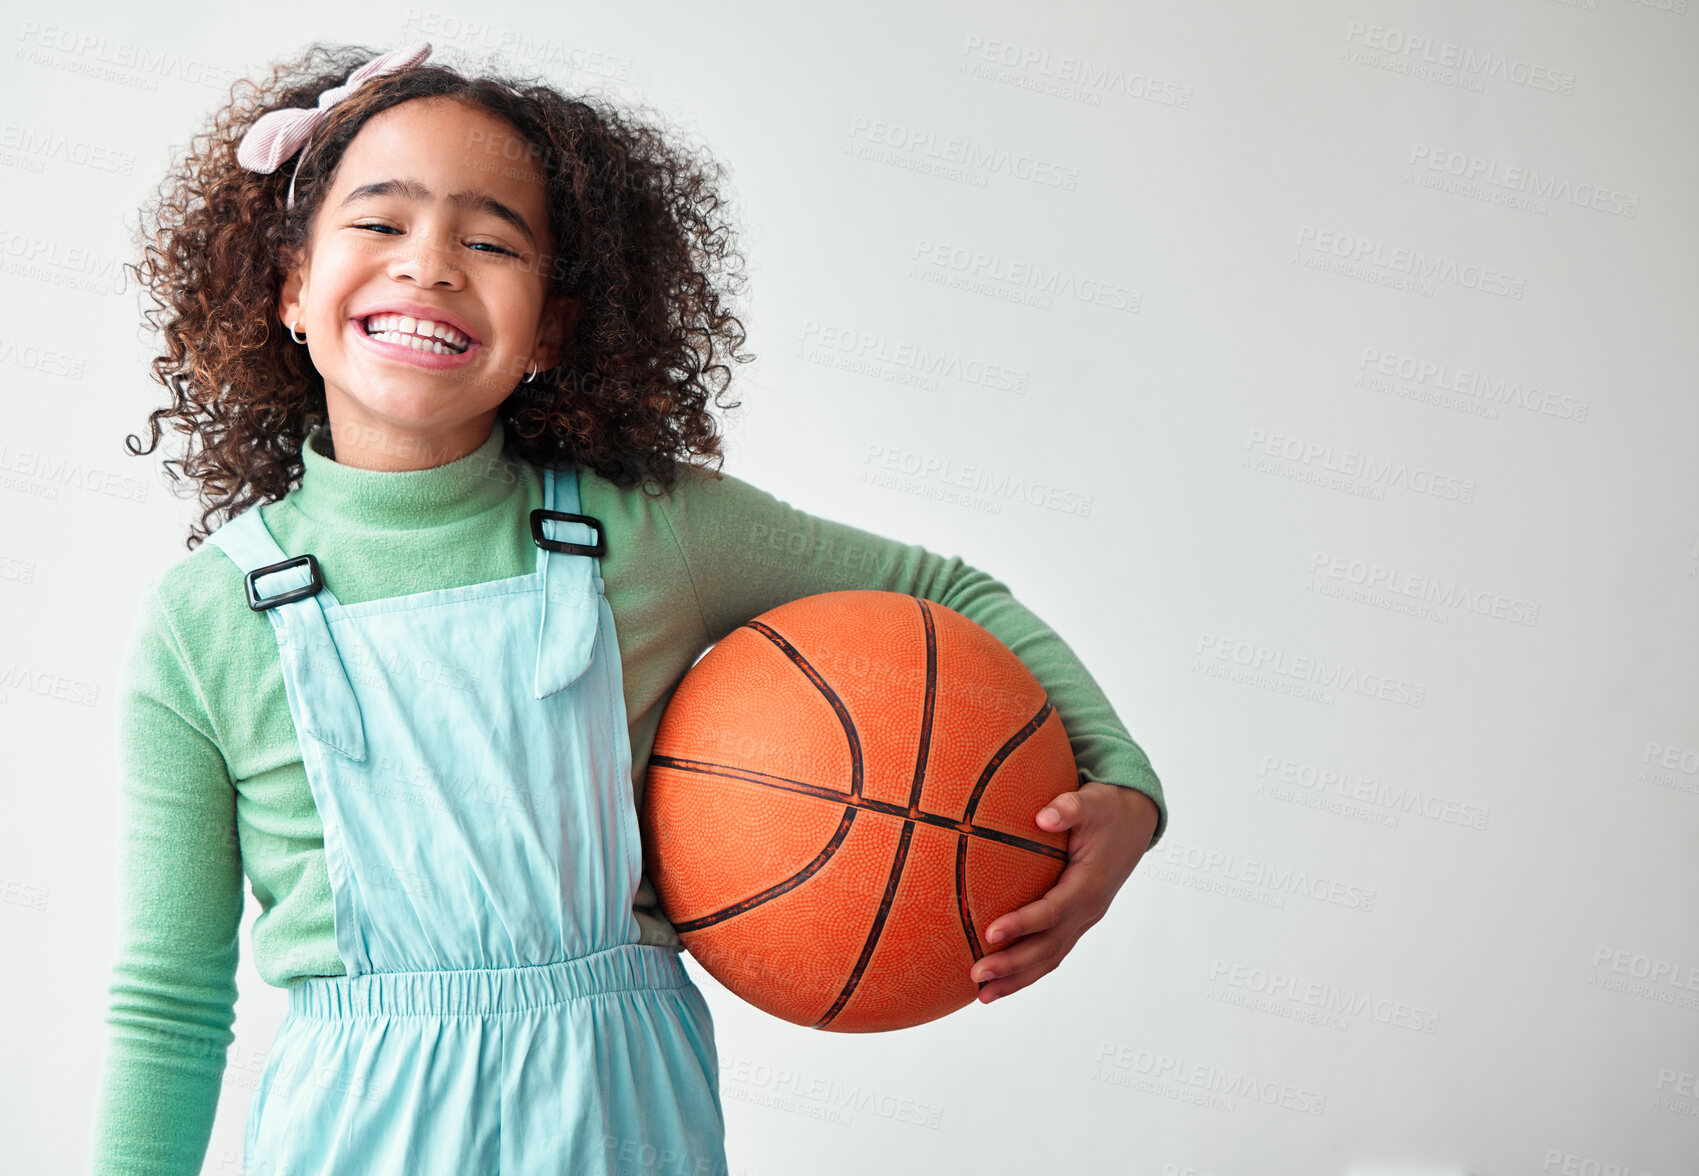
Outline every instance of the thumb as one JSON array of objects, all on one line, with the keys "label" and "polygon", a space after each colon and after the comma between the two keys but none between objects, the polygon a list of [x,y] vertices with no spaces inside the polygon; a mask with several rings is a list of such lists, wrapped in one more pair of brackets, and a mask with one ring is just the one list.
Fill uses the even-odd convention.
[{"label": "thumb", "polygon": [[1077,823],[1084,809],[1077,792],[1062,793],[1053,799],[1035,816],[1036,823],[1042,828],[1052,831],[1057,831],[1071,827]]}]

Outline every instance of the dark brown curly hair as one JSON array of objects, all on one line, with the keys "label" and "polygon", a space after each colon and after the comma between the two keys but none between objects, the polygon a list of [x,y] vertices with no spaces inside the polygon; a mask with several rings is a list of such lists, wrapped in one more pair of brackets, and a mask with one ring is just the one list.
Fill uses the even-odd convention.
[{"label": "dark brown curly hair", "polygon": [[142,315],[163,337],[165,351],[149,364],[173,402],[149,413],[150,445],[126,437],[131,455],[154,453],[165,418],[190,439],[183,459],[162,462],[173,482],[196,482],[203,513],[185,543],[192,551],[217,524],[258,502],[275,501],[299,482],[305,437],[327,414],[323,378],[268,311],[277,305],[289,255],[310,253],[312,224],[346,149],[371,116],[412,98],[449,97],[477,105],[508,121],[528,144],[545,184],[555,259],[547,293],[571,295],[583,305],[554,367],[521,384],[498,408],[511,452],[539,464],[571,459],[627,489],[651,479],[670,492],[677,463],[695,455],[723,462],[719,431],[709,408],[725,390],[747,336],[727,300],[743,290],[743,264],[718,186],[726,171],[704,153],[687,151],[648,122],[597,97],[565,96],[548,84],[428,64],[371,78],[327,112],[302,151],[293,207],[284,207],[296,156],[268,175],[239,165],[236,146],[255,121],[274,108],[316,108],[319,95],[378,54],[368,49],[315,43],[261,85],[241,79],[143,212],[141,266],[127,265],[156,305]]}]

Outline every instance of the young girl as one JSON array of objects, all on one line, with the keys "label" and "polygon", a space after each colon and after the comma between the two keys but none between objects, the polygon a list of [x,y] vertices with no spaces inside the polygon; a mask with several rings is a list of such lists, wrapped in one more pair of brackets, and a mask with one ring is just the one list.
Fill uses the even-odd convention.
[{"label": "young girl", "polygon": [[[222,112],[165,189],[143,258],[167,348],[152,366],[174,401],[149,415],[152,453],[166,418],[200,445],[179,461],[205,506],[185,556],[147,585],[123,673],[123,917],[92,1158],[95,1173],[199,1173],[223,1080],[252,1089],[243,1166],[247,1176],[725,1172],[714,1025],[641,865],[636,815],[654,730],[676,684],[706,647],[757,614],[816,592],[861,587],[918,595],[964,613],[1012,647],[1045,686],[1070,736],[1082,782],[1037,815],[1043,828],[1070,830],[1070,863],[1053,891],[992,924],[994,951],[973,965],[987,1002],[1052,971],[1107,905],[1166,821],[1158,778],[1070,647],[992,578],[960,561],[809,514],[688,458],[722,456],[708,400],[723,390],[745,337],[718,279],[739,274],[712,167],[606,106],[429,64],[427,42],[386,54],[318,47]],[[288,1013],[264,1057],[229,1059],[244,873],[261,907],[251,934],[259,974],[289,991]]]}]

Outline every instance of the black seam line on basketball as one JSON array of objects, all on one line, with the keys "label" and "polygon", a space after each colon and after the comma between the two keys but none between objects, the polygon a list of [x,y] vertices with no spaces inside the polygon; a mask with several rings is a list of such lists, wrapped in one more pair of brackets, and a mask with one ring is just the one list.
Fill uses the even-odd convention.
[{"label": "black seam line on basketball", "polygon": [[854,820],[856,808],[846,806],[840,825],[830,840],[813,861],[789,878],[757,894],[716,912],[683,922],[672,923],[676,932],[690,932],[702,929],[753,909],[803,883],[824,866],[842,844]]},{"label": "black seam line on basketball", "polygon": [[866,797],[852,798],[845,792],[708,761],[692,760],[661,754],[651,754],[649,766],[739,779],[785,791],[829,800],[844,806],[922,823],[966,836],[997,842],[1063,861],[1067,861],[1067,851],[1041,842],[985,826],[973,825],[939,814],[913,811],[902,806]]},{"label": "black seam line on basketball", "polygon": [[830,1009],[814,1024],[814,1028],[823,1028],[837,1016],[857,987],[880,937],[881,931],[893,904],[896,890],[905,863],[908,846],[914,830],[914,822],[906,819],[884,893],[877,913],[852,972]]},{"label": "black seam line on basketball", "polygon": [[1001,763],[1041,727],[1049,716],[1053,708],[1047,696],[1039,711],[1022,727],[1015,732],[990,759],[982,771],[970,795],[964,814],[964,821],[970,824],[984,792]]},{"label": "black seam line on basketball", "polygon": [[937,667],[937,646],[933,616],[924,599],[914,598],[920,609],[925,633],[925,689],[915,768],[911,784],[909,810],[918,810],[924,786],[925,769],[928,758],[935,706]]},{"label": "black seam line on basketball", "polygon": [[964,836],[958,838],[956,861],[956,885],[959,911],[963,928],[974,960],[982,958],[983,951],[978,939],[973,923],[966,881],[966,856],[969,839]]},{"label": "black seam line on basketball", "polygon": [[[1036,715],[1001,747],[983,771],[969,799],[964,818],[970,824],[984,791],[996,770],[1012,751],[1039,729],[1048,718],[1052,706],[1047,697]],[[971,954],[976,961],[984,955],[974,927],[966,879],[966,858],[968,838],[962,835],[958,840],[956,867],[956,885],[960,918]],[[1053,855],[1066,860],[1066,854]]]},{"label": "black seam line on basketball", "polygon": [[858,735],[847,709],[837,694],[806,658],[778,632],[759,620],[749,620],[742,625],[767,637],[805,674],[832,706],[840,721],[848,741],[852,761],[851,794],[859,798],[862,784],[862,758]]}]

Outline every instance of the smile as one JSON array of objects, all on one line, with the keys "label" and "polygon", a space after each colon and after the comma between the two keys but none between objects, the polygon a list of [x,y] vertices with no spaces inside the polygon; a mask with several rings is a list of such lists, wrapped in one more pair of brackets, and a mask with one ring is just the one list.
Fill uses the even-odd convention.
[{"label": "smile", "polygon": [[366,347],[381,356],[431,370],[441,370],[461,366],[481,349],[481,345],[443,323],[427,323],[405,316],[387,313],[374,315],[365,320],[349,319],[350,327]]},{"label": "smile", "polygon": [[367,317],[365,328],[368,334],[388,341],[435,351],[440,348],[454,354],[464,353],[471,340],[447,324],[420,320],[400,314],[377,314]]}]

